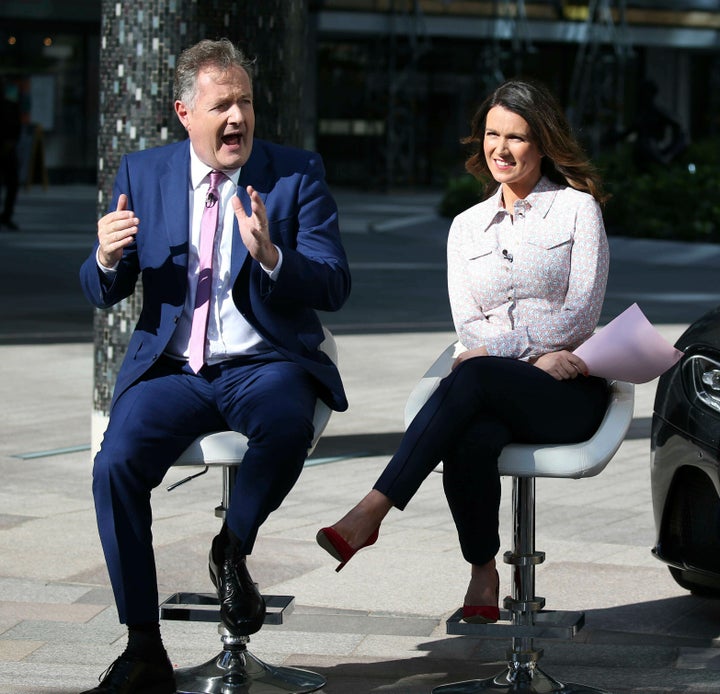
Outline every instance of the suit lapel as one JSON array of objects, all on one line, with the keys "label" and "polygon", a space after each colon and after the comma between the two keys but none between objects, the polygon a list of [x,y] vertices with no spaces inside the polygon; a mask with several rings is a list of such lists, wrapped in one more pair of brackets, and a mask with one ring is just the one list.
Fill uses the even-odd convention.
[{"label": "suit lapel", "polygon": [[178,147],[168,160],[165,169],[158,175],[163,217],[166,222],[165,230],[170,248],[173,256],[182,262],[183,266],[187,268],[188,258],[189,200],[189,185],[190,167],[189,140],[182,146]]},{"label": "suit lapel", "polygon": [[[247,214],[251,215],[250,200],[246,191],[247,185],[252,185],[258,192],[265,203],[270,185],[270,173],[269,160],[262,145],[261,141],[255,140],[250,158],[242,168],[240,174],[237,193]],[[234,220],[234,235],[232,247],[231,282],[233,285],[241,268],[248,258],[248,252],[240,236],[237,219]]]}]

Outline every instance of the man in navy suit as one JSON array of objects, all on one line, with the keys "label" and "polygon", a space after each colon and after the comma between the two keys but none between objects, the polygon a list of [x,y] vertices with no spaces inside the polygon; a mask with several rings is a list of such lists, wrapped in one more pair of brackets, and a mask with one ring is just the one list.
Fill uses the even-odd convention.
[{"label": "man in navy suit", "polygon": [[[133,293],[139,276],[142,280],[143,306],[115,385],[108,426],[93,467],[93,488],[99,532],[121,622],[128,625],[128,646],[90,694],[162,694],[175,692],[173,673],[160,636],[157,583],[152,543],[150,494],[182,451],[200,434],[229,428],[249,436],[249,447],[239,471],[225,522],[211,546],[209,566],[221,604],[221,618],[232,633],[247,635],[261,628],[266,605],[247,571],[245,557],[251,553],[260,525],[282,502],[300,474],[313,434],[313,413],[317,397],[339,412],[348,406],[336,366],[317,348],[324,338],[316,310],[338,311],[350,293],[350,273],[339,235],[336,205],[325,183],[322,159],[315,154],[255,139],[251,62],[227,40],[200,42],[179,56],[175,79],[175,112],[189,135],[189,140],[124,156],[116,178],[110,212],[99,220],[96,247],[81,269],[81,282],[88,299],[99,308],[108,308]],[[214,241],[206,335],[200,366],[191,367],[189,344],[199,278],[201,221],[205,207],[217,205],[219,221]],[[210,189],[210,172],[222,171],[217,188]]]}]

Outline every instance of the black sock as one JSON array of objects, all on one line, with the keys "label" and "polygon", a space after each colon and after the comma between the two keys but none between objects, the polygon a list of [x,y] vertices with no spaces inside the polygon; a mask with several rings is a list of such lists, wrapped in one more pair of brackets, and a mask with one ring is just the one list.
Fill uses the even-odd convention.
[{"label": "black sock", "polygon": [[158,623],[142,623],[136,624],[128,625],[128,643],[125,654],[131,657],[147,662],[158,663],[162,663],[166,662],[168,658],[160,633],[160,627]]},{"label": "black sock", "polygon": [[231,548],[236,549],[241,544],[241,540],[227,527],[227,534],[229,539],[229,543]]},{"label": "black sock", "polygon": [[217,537],[218,537],[218,542],[220,547],[226,547],[230,542],[230,532],[226,522],[223,523]]},{"label": "black sock", "polygon": [[218,547],[228,551],[238,547],[242,541],[232,532],[226,522],[224,522],[217,537],[218,537]]}]

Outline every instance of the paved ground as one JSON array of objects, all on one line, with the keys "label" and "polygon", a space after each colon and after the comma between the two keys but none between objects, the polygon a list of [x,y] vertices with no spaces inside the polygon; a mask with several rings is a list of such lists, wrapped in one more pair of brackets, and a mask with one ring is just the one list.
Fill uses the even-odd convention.
[{"label": "paved ground", "polygon": [[[432,197],[339,194],[355,282],[355,303],[332,320],[351,406],[349,412],[334,415],[316,452],[284,506],[264,525],[250,566],[264,593],[295,595],[296,608],[282,626],[268,626],[251,639],[250,650],[270,663],[306,667],[327,677],[326,694],[429,693],[437,684],[494,674],[502,668],[507,641],[445,635],[444,619],[459,606],[468,579],[437,475],[431,476],[405,513],[391,512],[376,546],[359,554],[341,573],[314,541],[316,529],[334,521],[369,488],[400,436],[405,398],[434,356],[452,340],[443,293],[445,221],[434,218]],[[91,191],[59,189],[23,192],[17,214],[23,232],[0,234],[0,250],[5,258],[0,282],[2,385],[0,392],[0,694],[71,694],[89,687],[124,646],[124,630],[117,622],[95,529],[90,492],[89,452],[92,375],[91,312],[77,299],[76,262],[91,244],[94,209]],[[552,609],[586,610],[586,625],[573,642],[545,641],[542,667],[557,679],[591,685],[616,694],[674,692],[715,693],[720,691],[720,604],[686,594],[649,552],[654,540],[649,481],[649,426],[655,383],[637,387],[634,425],[614,460],[599,477],[579,481],[538,480],[537,547],[548,555],[537,573],[538,590]],[[671,342],[687,324],[677,314],[694,317],[718,300],[703,284],[704,273],[716,273],[716,248],[613,240],[614,267],[622,270],[611,283],[606,311],[610,318],[636,298]],[[163,487],[154,494],[155,530],[161,591],[210,590],[206,568],[206,549],[219,524],[212,511],[218,500],[220,479],[211,473],[168,494]],[[163,622],[163,634],[174,664],[182,666],[204,662],[220,649],[213,624]],[[507,479],[501,516],[505,545],[511,538]],[[34,280],[18,294],[7,278]],[[510,569],[502,567],[502,593],[509,592]],[[673,285],[683,267],[688,284]],[[64,303],[73,309],[57,316]],[[168,483],[182,476],[171,471]]]}]

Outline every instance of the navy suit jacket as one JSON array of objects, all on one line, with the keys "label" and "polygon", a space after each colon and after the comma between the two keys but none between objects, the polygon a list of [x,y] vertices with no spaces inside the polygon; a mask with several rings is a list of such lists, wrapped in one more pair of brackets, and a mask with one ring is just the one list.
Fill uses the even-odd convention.
[{"label": "navy suit jacket", "polygon": [[[339,235],[337,208],[324,180],[324,167],[320,155],[255,139],[251,155],[241,171],[237,193],[250,214],[249,199],[244,189],[250,184],[260,193],[266,205],[271,239],[282,251],[283,263],[275,282],[246,251],[235,222],[232,257],[233,299],[239,311],[271,346],[289,360],[298,363],[317,379],[320,397],[333,409],[343,411],[348,404],[337,368],[318,347],[325,337],[316,310],[337,311],[348,297],[351,284],[348,263]],[[110,281],[96,264],[97,245],[80,269],[81,284],[87,297],[97,308],[108,308],[135,292],[137,277],[142,276],[143,306],[114,387],[113,402],[148,370],[166,348],[181,315],[186,298],[189,237],[190,144],[186,141],[124,155],[120,164],[109,209],[115,210],[120,193],[128,195],[128,207],[141,220],[134,243],[126,248],[114,278]]]}]

